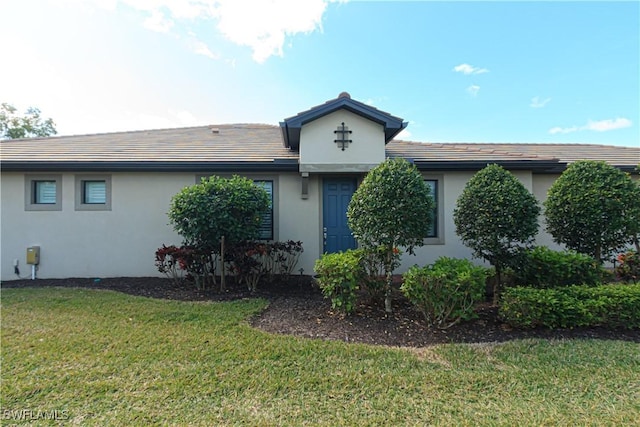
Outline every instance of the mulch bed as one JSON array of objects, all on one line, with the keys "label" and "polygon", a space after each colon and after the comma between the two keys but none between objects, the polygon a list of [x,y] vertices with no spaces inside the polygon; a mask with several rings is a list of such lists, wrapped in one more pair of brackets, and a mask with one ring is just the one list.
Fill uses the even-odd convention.
[{"label": "mulch bed", "polygon": [[295,277],[286,284],[264,284],[253,295],[244,287],[229,283],[226,292],[222,293],[212,290],[200,291],[189,285],[177,286],[167,279],[150,277],[90,279],[83,278],[22,280],[2,282],[2,288],[39,287],[75,287],[112,290],[138,296],[183,301],[223,301],[255,297],[266,298],[269,302],[268,308],[250,321],[253,326],[271,333],[286,334],[310,338],[393,346],[419,347],[443,343],[482,343],[499,342],[527,338],[566,339],[592,338],[640,342],[640,330],[611,329],[599,327],[549,330],[549,329],[516,330],[501,322],[497,316],[497,309],[487,303],[477,306],[478,319],[461,323],[447,329],[428,328],[421,314],[398,294],[394,300],[394,312],[387,316],[382,306],[363,299],[352,315],[346,316],[332,309],[329,301],[324,298],[307,276]]}]

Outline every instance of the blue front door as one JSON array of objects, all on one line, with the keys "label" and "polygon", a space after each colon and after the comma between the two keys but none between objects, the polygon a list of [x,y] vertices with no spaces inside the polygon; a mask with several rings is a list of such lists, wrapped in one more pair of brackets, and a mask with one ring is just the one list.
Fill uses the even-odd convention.
[{"label": "blue front door", "polygon": [[323,250],[326,253],[333,253],[356,248],[356,242],[348,226],[347,219],[347,209],[352,196],[356,189],[356,180],[348,178],[325,178],[323,181],[323,239],[324,243]]}]

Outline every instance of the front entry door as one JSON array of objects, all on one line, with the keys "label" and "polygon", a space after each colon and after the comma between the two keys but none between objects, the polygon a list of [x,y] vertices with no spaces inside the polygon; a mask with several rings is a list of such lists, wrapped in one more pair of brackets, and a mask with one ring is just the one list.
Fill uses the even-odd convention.
[{"label": "front entry door", "polygon": [[348,178],[326,178],[323,182],[323,238],[324,244],[323,249],[324,253],[333,253],[356,248],[356,242],[347,223],[347,209],[352,196],[356,189],[356,180]]}]

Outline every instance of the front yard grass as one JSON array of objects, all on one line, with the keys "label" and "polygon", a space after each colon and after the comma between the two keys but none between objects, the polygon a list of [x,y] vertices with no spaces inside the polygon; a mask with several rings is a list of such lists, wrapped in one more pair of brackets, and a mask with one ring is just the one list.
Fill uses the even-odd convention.
[{"label": "front yard grass", "polygon": [[[1,399],[3,424],[19,423],[95,425],[331,425],[509,425],[637,425],[640,415],[640,343],[591,340],[559,341],[523,340],[500,344],[452,344],[416,349],[399,349],[271,335],[251,328],[245,320],[265,307],[268,302],[258,299],[200,303],[157,300],[98,290],[50,288],[2,290],[2,348]],[[55,412],[60,420],[43,420]]]}]

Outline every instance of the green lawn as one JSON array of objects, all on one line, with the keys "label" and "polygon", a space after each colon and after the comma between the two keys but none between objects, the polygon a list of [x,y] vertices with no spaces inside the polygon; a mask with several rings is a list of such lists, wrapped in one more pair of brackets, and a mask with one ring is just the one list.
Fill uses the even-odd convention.
[{"label": "green lawn", "polygon": [[[38,418],[37,423],[89,425],[304,425],[453,425],[457,426],[494,425],[638,425],[640,418],[640,344],[614,341],[559,341],[531,340],[489,345],[444,345],[419,349],[396,349],[271,335],[251,328],[245,320],[265,307],[266,301],[256,299],[221,303],[187,303],[134,297],[109,291],[40,288],[2,290],[2,370],[1,399],[3,424],[15,423],[19,417]],[[65,420],[45,421],[52,413]]]}]

